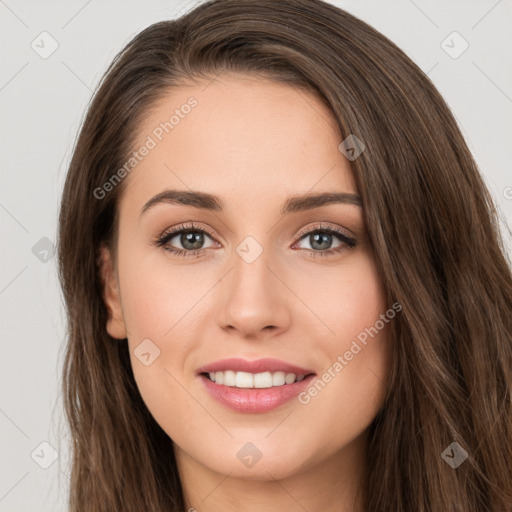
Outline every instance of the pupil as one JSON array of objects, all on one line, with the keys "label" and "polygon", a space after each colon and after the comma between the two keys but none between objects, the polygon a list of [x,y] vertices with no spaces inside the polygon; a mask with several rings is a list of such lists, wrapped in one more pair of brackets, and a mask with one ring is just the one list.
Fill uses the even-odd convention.
[{"label": "pupil", "polygon": [[[330,245],[332,235],[326,233],[322,234],[318,234],[311,235],[310,240],[311,247],[314,249],[323,250],[328,249]],[[318,241],[320,247],[315,247]]]},{"label": "pupil", "polygon": [[203,237],[204,237],[203,233],[195,232],[190,232],[186,233],[182,233],[180,238],[180,242],[185,249],[195,250],[200,248],[203,243]]}]

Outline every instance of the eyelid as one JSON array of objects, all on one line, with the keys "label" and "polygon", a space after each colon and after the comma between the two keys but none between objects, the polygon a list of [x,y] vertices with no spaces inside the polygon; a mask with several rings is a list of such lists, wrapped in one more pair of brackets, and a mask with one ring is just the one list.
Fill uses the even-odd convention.
[{"label": "eyelid", "polygon": [[311,224],[303,228],[297,233],[296,237],[301,238],[305,235],[312,233],[310,232],[326,230],[327,231],[333,231],[343,235],[348,238],[355,240],[355,235],[345,228],[340,227],[335,225],[326,224],[325,221],[320,221],[311,225]]},{"label": "eyelid", "polygon": [[199,226],[192,221],[186,223],[175,226],[167,229],[163,231],[161,235],[158,236],[159,239],[161,239],[168,236],[168,235],[180,233],[182,231],[203,231],[207,233],[210,237],[215,238],[214,233],[212,229],[203,225]]}]

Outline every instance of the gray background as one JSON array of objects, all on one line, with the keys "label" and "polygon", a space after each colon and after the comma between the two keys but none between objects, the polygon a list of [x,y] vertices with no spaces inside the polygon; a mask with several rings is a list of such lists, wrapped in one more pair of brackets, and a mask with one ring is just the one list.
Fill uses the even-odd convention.
[{"label": "gray background", "polygon": [[[54,1],[0,0],[0,48],[2,65],[0,78],[1,142],[0,234],[2,241],[0,272],[1,336],[0,377],[0,512],[65,511],[69,469],[68,433],[63,418],[59,389],[65,330],[63,309],[56,274],[56,260],[52,255],[60,195],[75,136],[91,94],[108,64],[119,50],[139,31],[154,22],[177,17],[198,2],[184,1]],[[512,246],[505,222],[512,226],[512,145],[510,140],[512,115],[512,4],[510,0],[436,1],[419,0],[373,1],[342,0],[332,2],[368,22],[396,43],[429,75],[450,106],[501,210],[506,244]],[[50,36],[39,36],[46,30],[58,44],[57,51],[43,59],[31,44],[40,52],[52,49]],[[463,41],[449,34],[457,31],[470,45],[457,59],[450,56],[462,48]]]}]

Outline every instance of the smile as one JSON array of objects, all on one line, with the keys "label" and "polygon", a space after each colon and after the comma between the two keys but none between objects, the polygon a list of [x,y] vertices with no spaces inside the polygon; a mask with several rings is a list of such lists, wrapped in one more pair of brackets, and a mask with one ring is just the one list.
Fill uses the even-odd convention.
[{"label": "smile", "polygon": [[197,374],[211,397],[221,404],[235,411],[245,413],[265,413],[289,402],[307,387],[316,374],[312,371],[274,359],[261,359],[253,361],[232,358],[219,361],[199,368]]}]

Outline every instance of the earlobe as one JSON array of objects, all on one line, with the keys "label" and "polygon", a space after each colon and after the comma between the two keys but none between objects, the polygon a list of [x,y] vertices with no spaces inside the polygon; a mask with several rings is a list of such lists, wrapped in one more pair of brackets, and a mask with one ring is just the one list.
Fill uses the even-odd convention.
[{"label": "earlobe", "polygon": [[100,254],[98,260],[100,274],[102,285],[102,293],[104,302],[108,312],[108,317],[106,327],[108,334],[114,338],[119,339],[124,339],[128,337],[121,305],[119,287],[114,271],[114,267],[109,249],[103,243],[100,248]]}]

